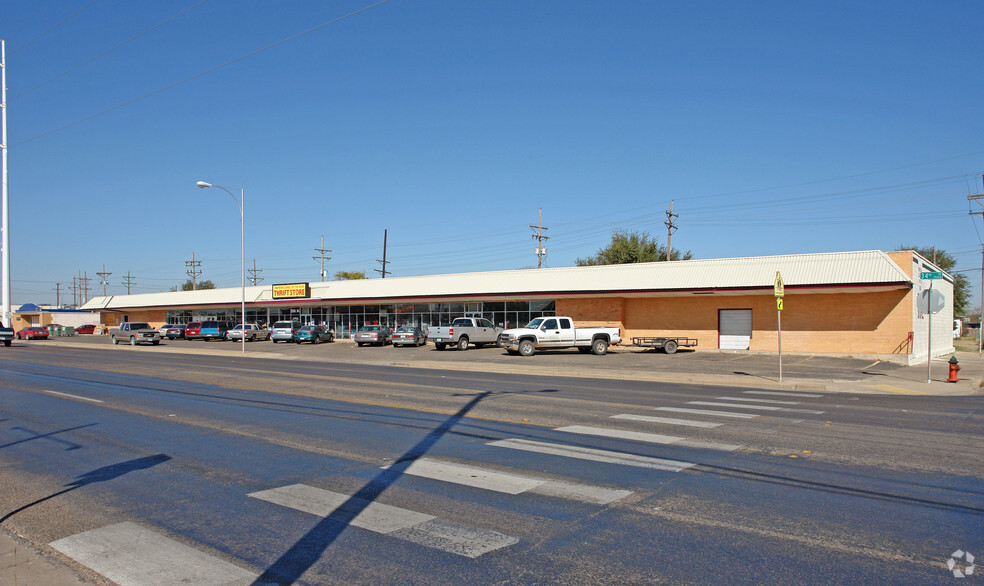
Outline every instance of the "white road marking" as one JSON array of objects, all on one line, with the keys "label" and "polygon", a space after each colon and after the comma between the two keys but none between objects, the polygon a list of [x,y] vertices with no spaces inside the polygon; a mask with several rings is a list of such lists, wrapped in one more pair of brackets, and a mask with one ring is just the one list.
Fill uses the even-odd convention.
[{"label": "white road marking", "polygon": [[666,424],[705,428],[715,428],[724,424],[700,421],[648,416],[631,414],[612,415],[611,418],[639,421]]},{"label": "white road marking", "polygon": [[781,409],[781,407],[756,405],[749,405],[729,403],[724,403],[704,401],[690,401],[686,404],[704,406],[724,407],[735,408],[752,409],[773,411],[777,411]]},{"label": "white road marking", "polygon": [[799,392],[788,392],[747,390],[742,392],[745,394],[753,394],[779,396],[800,397],[809,398],[823,398],[825,395],[803,393]]},{"label": "white road marking", "polygon": [[253,493],[248,496],[297,510],[324,517],[331,515],[340,517],[353,526],[470,558],[476,558],[487,552],[518,543],[519,539],[496,532],[472,528],[437,518],[431,515],[374,502],[368,502],[345,495],[301,484],[297,484]]},{"label": "white road marking", "polygon": [[44,390],[45,393],[47,393],[59,396],[76,399],[98,403],[103,403],[104,401],[96,399],[75,395],[54,391],[48,390]]},{"label": "white road marking", "polygon": [[758,414],[726,412],[711,410],[686,408],[668,407],[658,407],[653,410],[681,413],[717,416],[723,417],[748,419],[758,417]]},{"label": "white road marking", "polygon": [[725,451],[733,451],[741,447],[741,445],[719,444],[713,442],[693,441],[680,437],[642,432],[636,432],[584,426],[567,426],[554,429],[560,431],[579,434],[623,439],[668,445],[668,444],[705,449],[713,449]]},{"label": "white road marking", "polygon": [[419,458],[403,471],[407,474],[509,494],[518,494],[526,492],[596,504],[607,504],[631,495],[632,491],[620,490],[582,484],[509,474],[455,463],[444,462],[427,458]]},{"label": "white road marking", "polygon": [[508,439],[491,442],[488,445],[533,452],[587,460],[652,469],[676,472],[692,467],[697,464],[687,462],[656,458],[632,454],[542,442],[519,439]]},{"label": "white road marking", "polygon": [[84,532],[49,543],[55,549],[122,586],[132,586],[171,584],[222,585],[233,584],[247,584],[256,579],[259,575],[185,545],[131,522],[122,523]]},{"label": "white road marking", "polygon": [[797,405],[801,402],[795,401],[790,401],[766,399],[754,398],[730,397],[717,397],[718,400],[722,400],[746,402],[752,402],[773,404],[782,405]]}]

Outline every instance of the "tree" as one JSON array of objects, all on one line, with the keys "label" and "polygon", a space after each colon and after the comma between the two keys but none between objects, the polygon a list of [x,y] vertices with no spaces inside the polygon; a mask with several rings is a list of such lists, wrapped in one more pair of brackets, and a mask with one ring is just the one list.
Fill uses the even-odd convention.
[{"label": "tree", "polygon": [[337,280],[353,280],[366,279],[366,275],[365,272],[347,271],[337,271],[334,275]]},{"label": "tree", "polygon": [[[651,237],[648,232],[629,232],[625,230],[617,229],[613,232],[611,241],[606,247],[601,249],[593,256],[586,259],[576,259],[576,266],[585,266],[620,264],[666,261],[666,247],[661,245],[655,237]],[[690,260],[693,256],[690,251],[683,253],[678,250],[671,250],[671,260]]]},{"label": "tree", "polygon": [[169,290],[173,292],[178,291],[186,291],[197,290],[214,289],[216,288],[215,284],[210,280],[199,281],[194,285],[191,279],[189,279],[180,286],[174,286]]},{"label": "tree", "polygon": [[952,271],[956,265],[956,259],[950,254],[943,250],[931,247],[900,246],[897,250],[903,251],[912,250],[929,260],[954,277],[954,316],[962,316],[970,300],[970,285],[965,275]]}]

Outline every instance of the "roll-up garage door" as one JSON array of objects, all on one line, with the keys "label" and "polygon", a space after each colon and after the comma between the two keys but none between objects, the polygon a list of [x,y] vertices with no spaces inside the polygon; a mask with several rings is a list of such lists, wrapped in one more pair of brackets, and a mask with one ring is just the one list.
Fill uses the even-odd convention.
[{"label": "roll-up garage door", "polygon": [[752,309],[739,309],[737,310],[719,310],[719,349],[749,350],[752,333]]}]

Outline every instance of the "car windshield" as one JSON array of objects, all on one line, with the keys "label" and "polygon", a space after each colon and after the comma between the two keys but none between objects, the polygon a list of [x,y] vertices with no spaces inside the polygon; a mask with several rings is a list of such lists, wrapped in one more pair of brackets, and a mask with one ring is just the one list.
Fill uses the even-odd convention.
[{"label": "car windshield", "polygon": [[134,322],[130,324],[130,328],[131,330],[142,329],[150,329],[149,324],[141,322]]},{"label": "car windshield", "polygon": [[305,326],[299,329],[299,331],[306,332],[314,331],[316,329],[315,326]]},{"label": "car windshield", "polygon": [[242,330],[243,328],[244,327],[240,324],[241,325],[237,325],[232,329],[235,330]]},{"label": "car windshield", "polygon": [[380,330],[380,326],[370,326],[366,325],[368,326],[364,326],[358,331],[365,332],[377,332]]},{"label": "car windshield", "polygon": [[529,322],[524,328],[527,329],[538,329],[545,319],[541,317],[542,318],[536,318]]},{"label": "car windshield", "polygon": [[397,333],[413,333],[415,329],[407,327],[406,327],[402,327],[397,330]]}]

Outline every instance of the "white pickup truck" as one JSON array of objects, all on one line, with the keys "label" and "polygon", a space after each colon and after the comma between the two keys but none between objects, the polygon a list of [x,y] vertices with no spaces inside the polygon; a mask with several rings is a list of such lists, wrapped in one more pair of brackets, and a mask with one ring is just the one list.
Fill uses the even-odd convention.
[{"label": "white pickup truck", "polygon": [[610,345],[618,345],[621,341],[619,328],[609,327],[585,327],[575,328],[572,318],[564,316],[535,318],[524,327],[506,330],[499,334],[497,345],[507,350],[509,354],[515,355],[532,356],[537,349],[558,349],[575,347],[583,353],[592,352],[597,355],[605,355]]},{"label": "white pickup truck", "polygon": [[434,342],[437,350],[443,350],[448,346],[454,346],[459,350],[465,351],[471,346],[481,346],[485,344],[496,344],[498,336],[503,329],[494,325],[490,320],[478,317],[458,317],[449,326],[433,326],[428,328],[428,341]]}]

